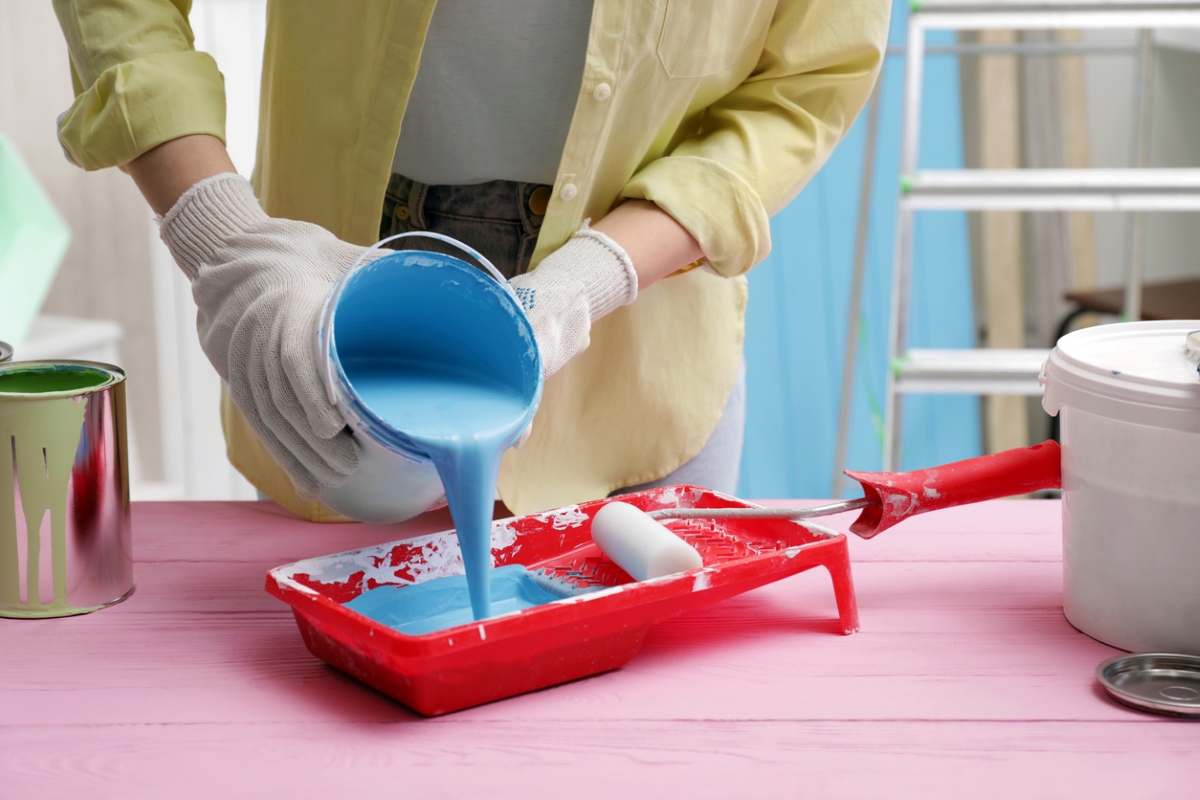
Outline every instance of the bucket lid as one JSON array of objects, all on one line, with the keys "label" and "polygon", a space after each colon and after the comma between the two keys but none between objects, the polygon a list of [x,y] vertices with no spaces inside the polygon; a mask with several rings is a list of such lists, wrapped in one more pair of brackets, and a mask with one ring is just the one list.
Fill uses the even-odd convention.
[{"label": "bucket lid", "polygon": [[1200,718],[1200,656],[1164,653],[1146,653],[1119,656],[1106,660],[1096,668],[1096,677],[1109,695],[1121,703],[1144,711],[1173,716]]},{"label": "bucket lid", "polygon": [[1190,334],[1200,330],[1200,321],[1170,321],[1117,323],[1076,331],[1060,339],[1044,365],[1040,380],[1045,389],[1042,406],[1052,415],[1067,406],[1105,417],[1138,424],[1200,432],[1200,375],[1195,364],[1189,360],[1187,343]]}]

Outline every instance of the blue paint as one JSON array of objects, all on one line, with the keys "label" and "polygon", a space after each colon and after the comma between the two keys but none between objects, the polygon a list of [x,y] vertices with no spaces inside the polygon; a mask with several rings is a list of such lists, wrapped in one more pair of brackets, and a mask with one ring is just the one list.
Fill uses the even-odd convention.
[{"label": "blue paint", "polygon": [[[473,619],[468,599],[469,589],[465,576],[451,576],[421,583],[401,586],[383,586],[367,591],[345,605],[358,613],[408,635],[420,635],[468,623]],[[544,580],[540,581],[520,565],[509,565],[491,570],[488,576],[491,599],[490,617],[501,616],[558,600],[565,595],[552,593]]]},{"label": "blue paint", "polygon": [[334,347],[338,378],[350,392],[349,412],[356,435],[367,435],[402,457],[431,460],[444,488],[460,544],[472,610],[477,619],[487,618],[490,609],[491,523],[497,474],[501,456],[532,419],[541,395],[541,366],[533,333],[516,298],[485,273],[454,257],[421,251],[400,251],[365,265],[349,278],[336,301]]},{"label": "blue paint", "polygon": [[[739,494],[745,497],[826,497],[831,495],[845,338],[865,140],[865,111],[825,166],[796,199],[772,220],[773,253],[749,273],[750,289],[745,346],[747,366],[747,418]],[[889,55],[885,63],[867,253],[858,357],[853,392],[847,467],[865,470],[880,469],[896,203],[898,197],[903,55]],[[911,342],[913,347],[971,348],[975,343],[967,216],[960,212],[923,212],[917,215]],[[906,399],[903,469],[925,467],[978,455],[982,451],[977,398],[966,395],[908,395]],[[951,55],[926,58],[920,163],[923,168],[960,168],[964,165],[957,63]],[[908,3],[894,3],[890,44],[904,44]],[[935,32],[927,36],[930,43],[953,42],[953,33]],[[858,485],[849,481],[845,494],[857,493]]]},{"label": "blue paint", "polygon": [[478,619],[489,616],[490,530],[497,475],[502,454],[527,424],[527,403],[517,390],[486,378],[432,367],[421,363],[371,360],[342,362],[347,376],[365,404],[433,461],[440,476],[455,525],[471,590],[471,604]]}]

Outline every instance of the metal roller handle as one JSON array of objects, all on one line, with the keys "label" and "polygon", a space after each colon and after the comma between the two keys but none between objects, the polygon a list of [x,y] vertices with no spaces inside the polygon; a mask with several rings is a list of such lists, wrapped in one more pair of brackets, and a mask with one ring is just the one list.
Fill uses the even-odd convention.
[{"label": "metal roller handle", "polygon": [[820,506],[805,508],[670,508],[647,512],[647,515],[656,520],[671,519],[776,519],[797,520],[830,515],[859,509],[878,503],[876,501],[863,497]]},{"label": "metal roller handle", "polygon": [[908,517],[930,511],[1043,490],[1061,488],[1061,452],[1057,442],[1048,441],[1041,444],[968,459],[936,467],[908,472],[878,473],[847,471],[847,475],[862,484],[865,497],[809,508],[687,508],[664,509],[648,512],[653,519],[775,519],[800,520],[861,509],[862,513],[849,530],[864,539],[870,539]]}]

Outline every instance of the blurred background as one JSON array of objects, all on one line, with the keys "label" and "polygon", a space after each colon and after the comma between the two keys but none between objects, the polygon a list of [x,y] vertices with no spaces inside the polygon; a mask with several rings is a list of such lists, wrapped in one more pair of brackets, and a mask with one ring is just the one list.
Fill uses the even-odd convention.
[{"label": "blurred background", "polygon": [[[253,499],[254,491],[226,462],[217,409],[218,381],[196,343],[194,309],[186,283],[159,242],[150,212],[128,176],[115,169],[89,174],[67,163],[56,140],[55,120],[72,102],[67,53],[50,4],[42,0],[4,0],[0,7],[0,338],[13,337],[17,358],[95,358],[120,364],[128,371],[135,499]],[[814,498],[833,496],[835,465],[874,471],[882,466],[888,369],[888,334],[897,206],[906,3],[897,1],[876,118],[873,167],[863,196],[869,118],[865,111],[822,172],[773,222],[773,252],[751,272],[747,329],[748,407],[740,496]],[[925,64],[920,167],[1129,167],[1136,162],[1138,34],[1134,32],[1064,32],[1050,36],[1086,44],[1062,56],[948,52],[981,36],[930,33]],[[917,213],[910,345],[925,348],[1051,347],[1062,319],[1077,307],[1063,295],[1123,285],[1128,261],[1126,215],[1088,212],[1012,212],[1008,236],[984,235],[988,212],[937,211]],[[903,468],[924,466],[1043,440],[1050,426],[1035,397],[997,398],[942,394],[908,396],[903,429]],[[212,53],[225,76],[228,104],[228,145],[238,170],[249,177],[254,161],[265,0],[194,0],[191,18],[198,48]],[[1161,30],[1153,32],[1153,101],[1144,131],[1149,167],[1200,166],[1200,34]],[[1200,227],[1192,213],[1158,213],[1145,216],[1144,259],[1146,285],[1200,280]],[[5,310],[5,273],[13,274],[21,218],[42,202],[65,226],[48,223],[32,262],[54,279],[41,288],[24,273],[21,289],[41,311],[26,326]],[[842,391],[859,229],[865,236],[849,393]],[[1038,42],[1044,33],[1016,33],[991,41]],[[839,422],[846,432],[843,453],[838,453]],[[1117,318],[1081,317],[1078,324]]]}]

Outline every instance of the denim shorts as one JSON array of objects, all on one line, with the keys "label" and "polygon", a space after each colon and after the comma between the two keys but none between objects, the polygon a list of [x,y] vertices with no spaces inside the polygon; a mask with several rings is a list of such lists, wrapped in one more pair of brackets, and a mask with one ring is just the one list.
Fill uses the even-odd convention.
[{"label": "denim shorts", "polygon": [[[508,279],[527,271],[551,194],[551,186],[509,181],[497,181],[468,185],[427,185],[394,173],[387,186],[379,232],[380,238],[415,231],[428,231],[450,236],[478,250]],[[736,494],[744,434],[745,408],[745,368],[743,364],[718,425],[699,454],[665,477],[649,483],[618,490],[615,494],[680,483],[696,484],[730,494]],[[437,240],[412,236],[390,244],[395,249],[419,249],[447,253],[473,262],[461,252]]]},{"label": "denim shorts", "polygon": [[[498,181],[469,185],[430,186],[394,173],[389,182],[385,197],[380,228],[380,238],[415,231],[429,231],[452,237],[478,250],[508,279],[527,271],[551,193],[551,187],[539,184]],[[417,249],[443,252],[463,258],[463,253],[437,240],[413,236],[390,244],[395,249]]]}]

